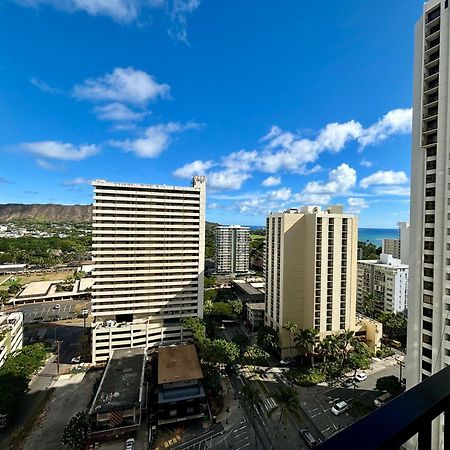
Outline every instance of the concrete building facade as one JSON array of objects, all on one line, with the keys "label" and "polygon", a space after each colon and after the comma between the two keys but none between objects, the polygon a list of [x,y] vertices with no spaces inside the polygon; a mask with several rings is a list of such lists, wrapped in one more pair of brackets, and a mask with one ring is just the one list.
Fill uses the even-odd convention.
[{"label": "concrete building facade", "polygon": [[[448,0],[428,0],[423,7],[423,15],[417,23],[415,33],[414,90],[413,113],[410,232],[410,272],[408,318],[408,344],[406,360],[406,376],[408,389],[450,364],[450,202],[449,87],[449,15]],[[433,449],[442,448],[443,419],[433,421]]]},{"label": "concrete building facade", "polygon": [[92,292],[93,342],[92,354],[94,363],[106,361],[115,349],[134,347],[150,347],[165,343],[178,343],[187,335],[183,333],[182,319],[189,317],[203,317],[205,213],[206,178],[197,176],[193,178],[192,187],[177,187],[161,185],[114,183],[101,180],[93,181],[94,193],[92,246],[94,284]]},{"label": "concrete building facade", "polygon": [[249,227],[245,227],[238,225],[233,225],[229,226],[218,226],[216,229],[216,271],[219,273],[247,273],[249,269]]},{"label": "concrete building facade", "polygon": [[399,237],[395,239],[387,238],[383,239],[382,246],[382,253],[392,255],[395,259],[400,259],[403,264],[409,264],[409,244],[410,232],[409,234],[410,227],[407,222],[398,222],[397,224],[399,228]]},{"label": "concrete building facade", "polygon": [[21,349],[23,345],[23,314],[20,312],[15,312],[11,313],[0,313],[0,366],[2,366],[9,355],[14,352]]},{"label": "concrete building facade", "polygon": [[[391,254],[381,254],[379,260],[358,260],[357,307],[358,312],[363,313],[365,308],[369,307],[378,312],[403,312],[407,307],[409,266],[401,263],[401,259],[395,259]],[[367,298],[369,297],[373,298],[373,305],[368,305]]]},{"label": "concrete building facade", "polygon": [[342,206],[330,206],[323,211],[318,207],[311,206],[280,213],[271,213],[267,219],[266,230],[266,287],[265,324],[273,328],[278,334],[283,357],[289,354],[290,339],[288,333],[283,327],[288,321],[296,323],[300,329],[314,328],[318,330],[322,340],[326,335],[348,329],[355,330],[357,265],[357,218],[349,214],[344,214]]}]

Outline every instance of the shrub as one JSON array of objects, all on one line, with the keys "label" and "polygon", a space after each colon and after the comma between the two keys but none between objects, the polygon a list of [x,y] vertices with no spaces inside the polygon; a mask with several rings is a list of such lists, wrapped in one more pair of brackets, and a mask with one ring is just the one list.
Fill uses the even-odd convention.
[{"label": "shrub", "polygon": [[286,373],[286,377],[293,382],[299,385],[304,387],[308,387],[313,386],[326,380],[325,374],[318,369],[313,369],[311,368],[305,371],[296,369],[292,369]]}]

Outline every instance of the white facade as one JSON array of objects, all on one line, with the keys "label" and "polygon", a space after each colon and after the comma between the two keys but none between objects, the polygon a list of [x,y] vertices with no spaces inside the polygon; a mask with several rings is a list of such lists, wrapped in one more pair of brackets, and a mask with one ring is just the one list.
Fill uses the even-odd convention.
[{"label": "white facade", "polygon": [[180,342],[183,338],[182,319],[189,317],[203,317],[205,213],[206,177],[194,177],[192,187],[176,187],[160,185],[113,183],[100,180],[94,181],[93,234],[92,243],[94,288],[92,292],[93,342],[93,363],[106,361],[115,349],[134,347],[148,347],[166,343]]},{"label": "white facade", "polygon": [[[447,0],[430,0],[423,5],[424,13],[416,26],[415,37],[413,127],[411,189],[410,244],[410,269],[408,323],[408,344],[406,362],[407,389],[411,387],[450,364],[450,215],[450,158],[449,133],[450,127],[448,86],[449,80],[449,10]],[[433,449],[440,449],[442,445],[443,420],[435,420],[433,424]]]},{"label": "white facade", "polygon": [[357,266],[357,217],[343,213],[342,206],[332,206],[323,211],[318,207],[304,207],[299,210],[291,210],[284,213],[271,213],[267,219],[266,234],[266,288],[265,323],[278,332],[283,357],[289,354],[290,340],[289,334],[283,327],[288,322],[294,322],[300,329],[314,328],[319,331],[321,339],[327,335],[346,329],[355,330]]},{"label": "white facade", "polygon": [[22,348],[23,344],[23,314],[20,312],[14,312],[12,313],[0,313],[0,366],[3,365],[8,355]]},{"label": "white facade", "polygon": [[379,260],[358,260],[357,308],[362,314],[364,302],[369,295],[373,296],[374,302],[373,306],[376,311],[381,312],[402,312],[407,309],[408,289],[408,276],[409,268],[407,264],[402,264],[400,259],[396,259],[392,255],[386,254],[381,254]]},{"label": "white facade", "polygon": [[239,225],[233,225],[229,226],[218,226],[216,229],[216,271],[219,273],[247,273],[249,269],[249,227],[243,227]]}]

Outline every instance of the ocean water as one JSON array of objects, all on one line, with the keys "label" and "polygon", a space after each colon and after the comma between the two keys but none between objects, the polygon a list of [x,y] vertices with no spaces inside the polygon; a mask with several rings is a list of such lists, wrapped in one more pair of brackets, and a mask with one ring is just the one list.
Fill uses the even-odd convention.
[{"label": "ocean water", "polygon": [[389,229],[367,228],[359,228],[358,233],[358,240],[364,242],[368,241],[378,246],[382,246],[382,239],[387,238],[395,239],[399,237],[399,233],[398,229]]}]

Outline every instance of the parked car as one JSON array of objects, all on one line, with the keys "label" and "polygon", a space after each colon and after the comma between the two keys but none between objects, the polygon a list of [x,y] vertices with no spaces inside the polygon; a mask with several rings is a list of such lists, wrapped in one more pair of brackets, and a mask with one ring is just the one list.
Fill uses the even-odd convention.
[{"label": "parked car", "polygon": [[60,304],[57,304],[53,306],[53,309],[59,310],[60,308]]},{"label": "parked car", "polygon": [[355,380],[352,378],[348,378],[344,380],[343,380],[341,384],[343,388],[344,387],[346,388],[350,388],[354,387],[355,383]]},{"label": "parked car", "polygon": [[345,401],[341,401],[337,403],[331,408],[331,412],[335,415],[337,416],[344,413],[345,412],[349,409],[349,405]]},{"label": "parked car", "polygon": [[318,444],[316,440],[313,436],[309,431],[308,429],[304,428],[300,429],[299,430],[300,434],[303,439],[309,448],[315,448]]},{"label": "parked car", "polygon": [[374,400],[374,404],[376,407],[380,407],[382,406],[392,398],[392,396],[390,393],[386,392],[378,397]]},{"label": "parked car", "polygon": [[291,358],[287,357],[283,359],[280,362],[281,365],[289,365],[294,361]]},{"label": "parked car", "polygon": [[72,357],[71,362],[73,364],[79,364],[81,361],[81,356],[77,356],[73,358]]},{"label": "parked car", "polygon": [[367,374],[363,373],[365,372],[359,372],[361,373],[357,373],[355,377],[355,380],[359,382],[365,381],[367,378]]},{"label": "parked car", "polygon": [[135,439],[133,438],[128,438],[126,442],[125,450],[134,450],[135,446]]}]

